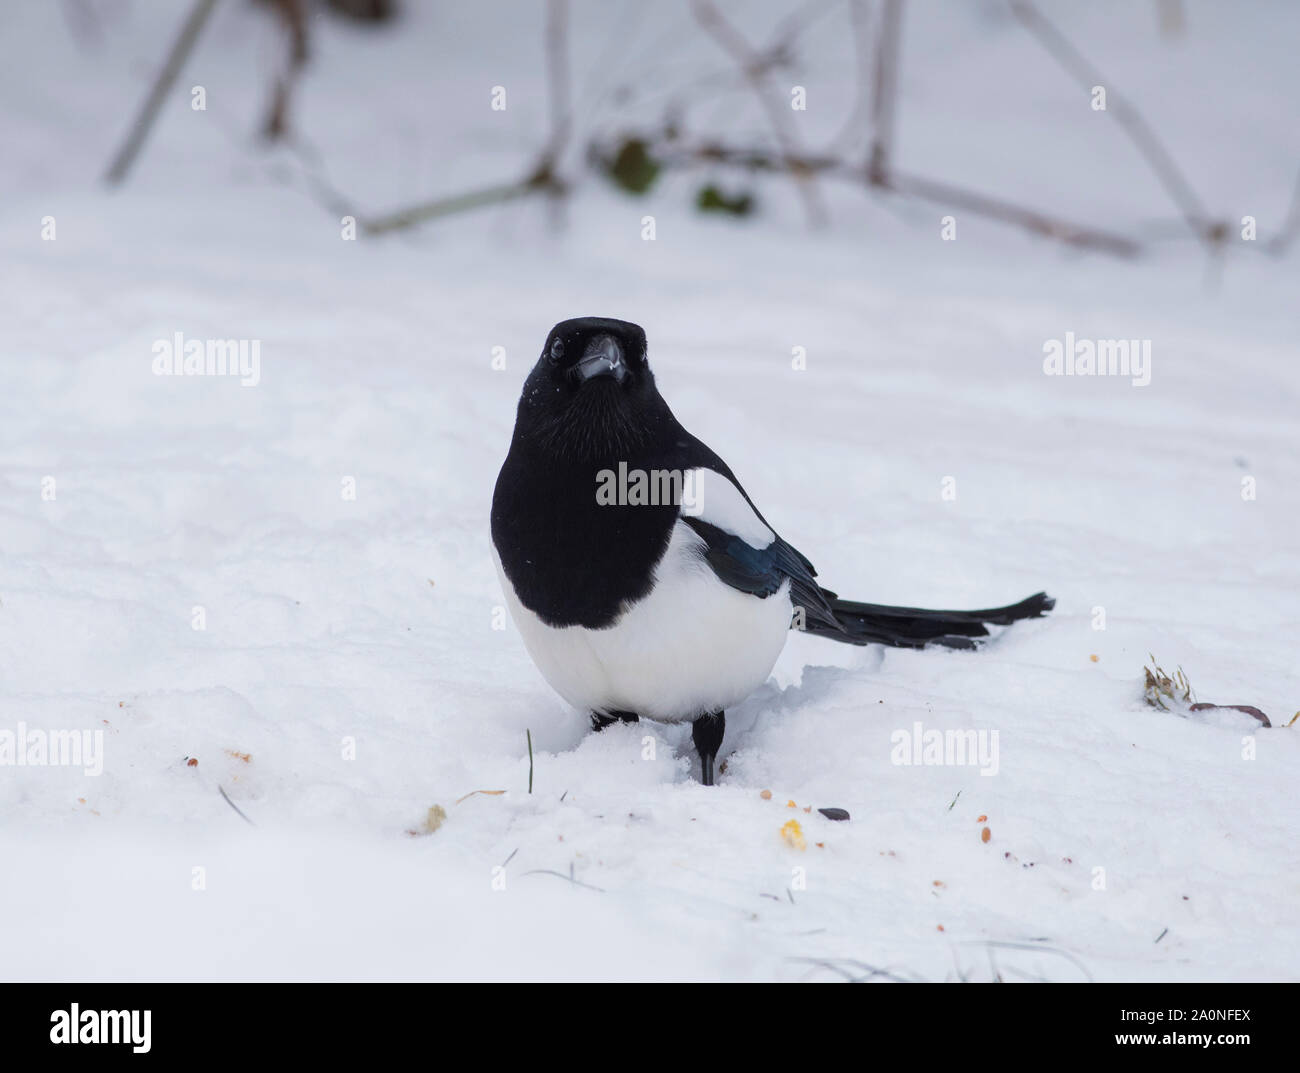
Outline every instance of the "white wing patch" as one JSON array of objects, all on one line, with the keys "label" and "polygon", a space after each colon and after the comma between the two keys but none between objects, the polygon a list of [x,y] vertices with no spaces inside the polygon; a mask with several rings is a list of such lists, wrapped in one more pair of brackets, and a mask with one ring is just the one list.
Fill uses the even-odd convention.
[{"label": "white wing patch", "polygon": [[775,540],[775,534],[757,515],[736,486],[724,475],[705,468],[698,468],[685,473],[682,513],[699,519],[741,539],[756,549],[765,549]]}]

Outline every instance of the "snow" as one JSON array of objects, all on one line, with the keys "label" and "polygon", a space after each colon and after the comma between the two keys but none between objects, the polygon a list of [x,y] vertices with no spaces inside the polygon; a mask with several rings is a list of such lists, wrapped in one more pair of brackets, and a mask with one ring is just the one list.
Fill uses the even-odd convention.
[{"label": "snow", "polygon": [[[1135,262],[1073,252],[958,211],[958,240],[939,239],[940,206],[887,202],[823,183],[834,226],[810,233],[787,183],[763,180],[757,222],[703,219],[688,207],[701,174],[668,177],[646,200],[626,199],[568,160],[580,182],[558,225],[543,204],[521,200],[381,240],[341,241],[339,217],[311,198],[300,160],[251,139],[278,51],[274,36],[247,5],[221,6],[125,188],[107,193],[97,182],[180,17],[174,4],[102,4],[103,40],[78,47],[55,4],[6,4],[0,34],[28,45],[0,73],[0,354],[0,727],[103,730],[104,774],[67,767],[0,767],[0,975],[10,979],[831,979],[852,960],[913,979],[1300,979],[1298,730],[1159,712],[1141,702],[1143,663],[1182,664],[1201,700],[1258,706],[1283,725],[1300,705],[1297,683],[1297,263],[1235,242],[1216,270],[1191,240],[1162,242]],[[695,783],[688,727],[616,726],[598,735],[545,686],[503,610],[487,539],[488,506],[524,376],[553,322],[576,315],[618,316],[644,325],[660,388],[683,423],[725,457],[769,522],[846,598],[924,606],[991,607],[1045,588],[1059,600],[1050,618],[1016,625],[979,653],[860,650],[793,635],[769,684],[728,715],[719,786]],[[372,212],[515,177],[545,136],[540,4],[411,5],[407,26],[370,35],[322,21],[295,114],[335,184]],[[1172,209],[1125,139],[997,4],[953,11],[907,5],[899,164],[1140,238]],[[1300,164],[1293,141],[1298,10],[1189,4],[1187,38],[1160,39],[1152,11],[1114,4],[1042,6],[1148,115],[1211,209],[1277,232]],[[581,130],[618,123],[618,72],[667,88],[728,63],[675,6],[575,4],[573,56]],[[853,105],[852,63],[841,13],[810,29],[796,73],[811,102],[797,120],[809,145],[837,130]],[[1066,336],[1152,340],[1152,380],[1044,376],[1043,345]],[[153,375],[153,342],[183,336],[260,341],[260,380]],[[998,770],[892,763],[894,737],[922,728],[997,732]],[[692,116],[740,141],[766,129],[746,90],[694,102]],[[747,4],[739,24],[758,39],[783,8]],[[437,831],[414,834],[435,804],[447,813]],[[780,837],[790,818],[802,825],[805,850]],[[208,111],[188,109],[193,84],[207,87]],[[495,84],[510,91],[505,113],[487,107]]]}]

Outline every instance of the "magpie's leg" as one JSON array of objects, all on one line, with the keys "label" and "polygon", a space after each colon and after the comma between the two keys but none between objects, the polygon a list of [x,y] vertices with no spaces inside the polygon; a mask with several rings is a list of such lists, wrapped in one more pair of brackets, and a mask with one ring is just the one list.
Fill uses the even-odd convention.
[{"label": "magpie's leg", "polygon": [[633,712],[619,711],[601,712],[593,711],[589,714],[593,731],[599,731],[618,722],[639,722],[639,716]]},{"label": "magpie's leg", "polygon": [[692,726],[692,736],[695,747],[701,761],[701,783],[706,786],[714,786],[714,764],[716,755],[722,744],[725,728],[725,715],[723,711],[702,715],[695,720]]}]

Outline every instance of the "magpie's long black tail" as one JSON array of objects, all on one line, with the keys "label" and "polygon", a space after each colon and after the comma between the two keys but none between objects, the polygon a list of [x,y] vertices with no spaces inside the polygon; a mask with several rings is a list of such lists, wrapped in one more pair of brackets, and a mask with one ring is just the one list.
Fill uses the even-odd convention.
[{"label": "magpie's long black tail", "polygon": [[1019,620],[1043,616],[1054,607],[1055,600],[1042,591],[1016,604],[998,608],[967,611],[932,610],[861,603],[839,599],[833,592],[823,589],[822,593],[834,615],[835,625],[810,618],[804,627],[807,632],[841,642],[861,645],[875,643],[897,647],[922,648],[929,644],[968,649],[977,647],[980,639],[989,636],[988,625],[1008,625]]}]

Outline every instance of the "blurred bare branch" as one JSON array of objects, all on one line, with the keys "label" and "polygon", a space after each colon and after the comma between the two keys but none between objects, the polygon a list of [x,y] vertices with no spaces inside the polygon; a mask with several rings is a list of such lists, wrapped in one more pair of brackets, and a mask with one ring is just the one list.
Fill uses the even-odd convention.
[{"label": "blurred bare branch", "polygon": [[766,82],[769,65],[764,56],[753,49],[741,33],[723,17],[711,0],[690,0],[697,21],[731,57],[749,81],[768,118],[774,134],[786,160],[786,169],[795,180],[804,202],[808,220],[814,226],[823,225],[829,217],[814,183],[812,174],[801,167],[800,162],[804,156],[797,133],[794,129],[784,102],[773,97]]},{"label": "blurred bare branch", "polygon": [[548,98],[550,117],[550,139],[544,156],[554,164],[567,142],[571,131],[572,117],[568,44],[568,0],[548,0],[546,24],[546,50],[549,93]]},{"label": "blurred bare branch", "polygon": [[1074,80],[1087,90],[1095,86],[1107,87],[1107,107],[1151,168],[1181,212],[1189,228],[1211,249],[1221,244],[1227,236],[1224,221],[1213,220],[1181,171],[1144,117],[1120,95],[1065,37],[1029,0],[1009,0],[1011,11]]},{"label": "blurred bare branch", "polygon": [[[667,90],[669,105],[660,126],[650,131],[597,129],[584,134],[585,158],[631,194],[648,191],[662,168],[728,167],[747,172],[790,176],[799,191],[808,220],[816,226],[828,219],[817,180],[832,179],[904,201],[918,201],[983,217],[1066,245],[1122,257],[1138,256],[1153,238],[1135,224],[1131,234],[1085,224],[951,182],[898,169],[895,159],[904,0],[881,0],[873,21],[865,0],[804,0],[789,13],[762,44],[752,44],[711,0],[689,0],[693,18],[731,60],[734,72],[709,73]],[[529,170],[520,178],[422,202],[374,218],[348,208],[347,201],[328,181],[318,154],[307,153],[303,139],[291,135],[285,139],[301,160],[309,193],[332,212],[355,216],[361,231],[372,236],[405,229],[447,216],[544,193],[557,206],[571,185],[560,173],[560,161],[575,135],[570,44],[570,0],[547,0],[543,32],[549,119],[547,137]],[[857,91],[843,127],[823,150],[807,150],[771,75],[794,64],[794,43],[823,15],[846,4],[853,35]],[[1115,116],[1180,209],[1181,219],[1168,221],[1181,235],[1204,243],[1212,256],[1225,252],[1231,229],[1225,220],[1213,220],[1150,126],[1131,105],[1109,93]],[[684,94],[696,104],[707,87],[729,91],[746,83],[757,97],[774,136],[775,146],[733,144],[689,130]],[[1007,0],[1016,17],[1071,76],[1089,89],[1105,81],[1029,0]],[[1300,178],[1283,228],[1259,249],[1282,255],[1300,235]],[[700,194],[711,191],[726,204],[753,204],[748,190],[727,199],[710,184]],[[306,0],[269,0],[290,14]]]},{"label": "blurred bare branch", "polygon": [[529,173],[521,180],[494,185],[456,195],[434,199],[378,217],[357,217],[360,226],[367,234],[376,235],[409,228],[433,219],[514,200],[537,193],[549,194],[554,202],[568,188],[558,175],[558,161],[571,135],[572,114],[570,97],[568,0],[548,0],[545,39],[549,93],[550,133],[547,142]]},{"label": "blurred bare branch", "polygon": [[116,186],[124,180],[154,125],[162,105],[183,68],[216,4],[216,0],[196,0],[157,77],[143,103],[125,141],[114,158],[105,176],[105,182]]},{"label": "blurred bare branch", "polygon": [[512,200],[540,191],[542,187],[529,179],[483,188],[462,194],[436,199],[378,217],[358,217],[358,223],[366,234],[376,235],[404,229],[433,219]]},{"label": "blurred bare branch", "polygon": [[283,138],[289,131],[289,113],[292,91],[309,56],[308,39],[308,14],[306,0],[273,0],[272,4],[287,38],[287,52],[283,68],[276,78],[272,89],[271,102],[263,127],[263,136],[273,141]]},{"label": "blurred bare branch", "polygon": [[[982,215],[1073,246],[1126,257],[1141,253],[1141,244],[1127,236],[1058,218],[1020,205],[943,182],[890,169],[882,174],[872,172],[870,166],[847,162],[835,153],[811,153],[798,157],[793,163],[801,173],[831,178]],[[656,160],[665,167],[683,167],[703,164],[729,166],[753,172],[787,172],[792,164],[786,155],[750,147],[734,146],[710,140],[692,143],[664,137],[650,144]],[[608,146],[596,155],[610,156]]]},{"label": "blurred bare branch", "polygon": [[1170,38],[1178,38],[1184,35],[1186,27],[1186,16],[1183,7],[1183,0],[1157,0],[1157,10],[1159,27],[1163,36]]},{"label": "blurred bare branch", "polygon": [[325,10],[360,23],[381,23],[392,19],[397,13],[397,0],[325,0]]},{"label": "blurred bare branch", "polygon": [[891,171],[883,177],[869,177],[871,182],[898,193],[965,210],[999,221],[1015,225],[1043,237],[1055,239],[1076,247],[1091,249],[1126,257],[1136,256],[1143,249],[1138,242],[1126,236],[1070,222],[1000,199],[918,176]]},{"label": "blurred bare branch", "polygon": [[832,144],[847,150],[855,149],[864,132],[871,104],[872,68],[871,29],[866,0],[848,0],[849,21],[853,36],[857,91],[855,97],[855,106]]},{"label": "blurred bare branch", "polygon": [[86,49],[99,46],[103,43],[104,29],[98,12],[85,0],[62,0],[61,9],[70,32],[79,47]]},{"label": "blurred bare branch", "polygon": [[892,161],[892,151],[897,94],[897,75],[901,44],[902,0],[885,0],[877,40],[872,102],[872,122],[873,130],[868,174],[873,184],[887,185],[884,180]]},{"label": "blurred bare branch", "polygon": [[1287,216],[1278,234],[1271,239],[1266,248],[1271,253],[1278,255],[1284,255],[1300,233],[1300,175],[1298,175]]}]

